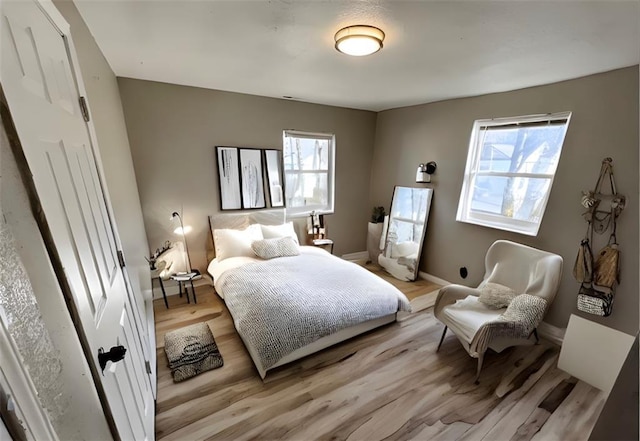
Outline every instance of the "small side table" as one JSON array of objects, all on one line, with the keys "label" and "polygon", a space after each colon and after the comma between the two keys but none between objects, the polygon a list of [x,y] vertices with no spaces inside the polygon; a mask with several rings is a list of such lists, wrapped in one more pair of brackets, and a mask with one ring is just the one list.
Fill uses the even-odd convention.
[{"label": "small side table", "polygon": [[153,290],[153,281],[157,279],[161,288],[165,305],[168,310],[169,307],[165,289],[163,283],[162,278],[161,278],[158,270],[152,270],[151,273],[151,280],[152,292]]},{"label": "small side table", "polygon": [[173,280],[178,282],[180,295],[181,294],[184,286],[184,292],[186,296],[188,304],[190,302],[189,293],[187,285],[187,281],[190,283],[194,301],[197,305],[197,300],[195,291],[193,281],[202,278],[201,274],[197,273],[189,273],[187,274],[175,274],[170,277],[172,281]]},{"label": "small side table", "polygon": [[333,254],[333,250],[334,244],[333,240],[325,238],[323,239],[313,239],[312,244],[317,247],[325,248],[325,250],[327,246],[330,247],[330,253]]}]

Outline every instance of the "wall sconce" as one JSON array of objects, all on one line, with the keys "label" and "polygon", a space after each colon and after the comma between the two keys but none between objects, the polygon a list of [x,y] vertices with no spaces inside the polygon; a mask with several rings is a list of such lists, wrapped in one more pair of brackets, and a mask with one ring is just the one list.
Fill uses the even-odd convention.
[{"label": "wall sconce", "polygon": [[431,183],[431,176],[435,171],[437,167],[436,162],[432,161],[424,164],[419,164],[416,175],[416,183]]}]

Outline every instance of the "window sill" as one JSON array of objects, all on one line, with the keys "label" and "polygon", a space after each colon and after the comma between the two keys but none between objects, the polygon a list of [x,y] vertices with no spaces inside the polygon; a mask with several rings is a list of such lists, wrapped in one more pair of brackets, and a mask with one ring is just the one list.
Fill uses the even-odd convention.
[{"label": "window sill", "polygon": [[286,218],[289,219],[302,218],[309,217],[312,213],[313,212],[317,215],[329,215],[334,214],[334,210],[318,210],[299,212],[289,212],[287,209],[286,214]]},{"label": "window sill", "polygon": [[485,227],[500,230],[506,231],[533,237],[537,236],[539,229],[539,225],[525,227],[511,224],[504,222],[492,222],[484,220],[480,220],[471,218],[465,218],[463,219],[456,219],[456,221]]}]

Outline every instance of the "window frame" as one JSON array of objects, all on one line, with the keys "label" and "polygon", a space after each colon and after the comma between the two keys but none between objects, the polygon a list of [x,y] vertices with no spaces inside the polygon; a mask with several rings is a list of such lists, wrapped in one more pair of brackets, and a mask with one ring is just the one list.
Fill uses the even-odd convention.
[{"label": "window frame", "polygon": [[[288,218],[304,217],[313,213],[318,214],[333,214],[335,210],[335,155],[336,149],[335,134],[331,133],[313,132],[288,129],[283,131],[283,146],[282,151],[283,171],[283,175],[285,186],[285,205]],[[285,166],[285,143],[287,137],[294,138],[319,139],[328,141],[329,145],[327,161],[328,169],[300,170],[287,170]],[[288,207],[287,191],[288,187],[286,184],[288,174],[297,175],[302,175],[308,173],[327,173],[327,205],[308,205],[301,207]]]},{"label": "window frame", "polygon": [[[560,141],[560,156],[561,156],[572,113],[568,111],[539,115],[534,115],[488,119],[479,119],[474,121],[470,138],[466,164],[456,217],[457,221],[508,231],[531,236],[537,236],[538,232],[546,211],[546,207],[552,190],[560,159],[559,158],[552,173],[526,173],[489,171],[479,171],[483,145],[480,144],[483,129],[489,129],[493,127],[520,126],[530,126],[542,123],[560,123],[564,122],[565,128]],[[541,214],[538,222],[532,222],[496,214],[478,212],[471,209],[474,193],[476,179],[479,176],[537,178],[549,180],[549,186],[541,201]]]}]

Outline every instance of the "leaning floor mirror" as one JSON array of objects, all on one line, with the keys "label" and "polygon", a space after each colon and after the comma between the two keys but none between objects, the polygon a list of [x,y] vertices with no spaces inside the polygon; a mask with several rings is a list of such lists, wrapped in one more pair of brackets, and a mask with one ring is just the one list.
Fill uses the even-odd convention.
[{"label": "leaning floor mirror", "polygon": [[395,186],[393,195],[390,213],[385,222],[385,243],[383,252],[378,256],[378,263],[388,272],[397,279],[408,281],[414,281],[418,277],[420,257],[426,230],[433,191],[431,188],[418,188]]}]

